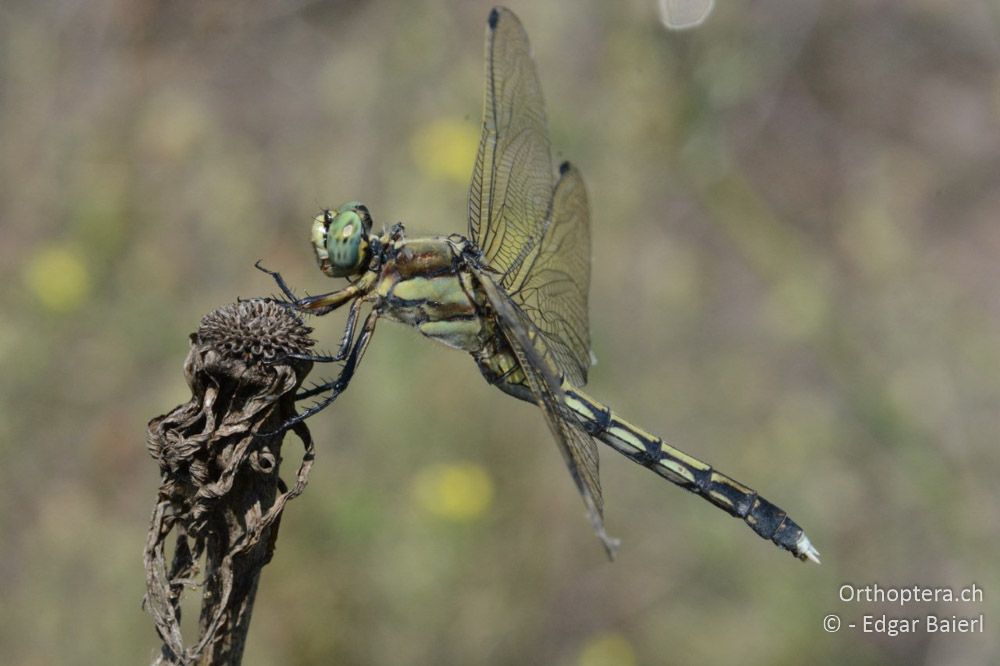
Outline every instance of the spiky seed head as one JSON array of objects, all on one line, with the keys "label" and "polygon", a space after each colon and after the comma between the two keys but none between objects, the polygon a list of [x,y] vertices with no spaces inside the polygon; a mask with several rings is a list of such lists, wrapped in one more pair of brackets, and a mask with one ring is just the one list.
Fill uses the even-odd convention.
[{"label": "spiky seed head", "polygon": [[252,299],[223,306],[203,317],[197,335],[198,340],[203,344],[211,345],[225,356],[247,362],[267,362],[294,353],[307,353],[316,342],[309,336],[313,329],[305,325],[300,317],[288,307],[269,299]]}]

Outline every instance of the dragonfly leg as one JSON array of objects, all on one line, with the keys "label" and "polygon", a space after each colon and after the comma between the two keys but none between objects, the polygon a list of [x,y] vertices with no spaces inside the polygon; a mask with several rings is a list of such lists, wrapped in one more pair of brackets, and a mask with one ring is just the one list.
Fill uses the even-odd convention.
[{"label": "dragonfly leg", "polygon": [[289,303],[294,304],[299,300],[291,289],[287,284],[279,272],[270,270],[264,267],[259,259],[255,264],[255,268],[271,276],[274,280]]},{"label": "dragonfly leg", "polygon": [[355,298],[350,307],[344,332],[341,339],[337,354],[338,360],[342,360],[347,357],[355,333],[357,321],[361,310],[361,300]]},{"label": "dragonfly leg", "polygon": [[300,298],[296,296],[279,272],[266,269],[259,260],[254,266],[258,269],[272,277],[287,300],[288,305],[301,312],[321,316],[329,313],[361,295],[363,291],[354,283],[343,289],[328,293]]},{"label": "dragonfly leg", "polygon": [[333,363],[343,361],[347,356],[350,350],[352,341],[353,341],[362,304],[361,300],[355,299],[351,304],[344,332],[340,341],[336,355],[300,353],[294,353],[288,354],[283,358],[291,358],[319,363]]},{"label": "dragonfly leg", "polygon": [[294,304],[299,311],[317,316],[323,316],[339,308],[346,303],[356,299],[363,294],[361,289],[354,283],[343,289],[328,293],[299,299]]},{"label": "dragonfly leg", "polygon": [[[323,363],[332,362],[340,362],[347,358],[350,351],[355,334],[357,321],[361,310],[361,300],[355,300],[351,305],[344,332],[341,339],[337,353],[333,356],[323,355],[291,355],[295,358]],[[296,395],[296,400],[300,400],[315,396],[330,389],[335,381],[318,384]]]},{"label": "dragonfly leg", "polygon": [[378,316],[378,311],[372,310],[366,319],[359,334],[352,347],[339,376],[333,380],[296,396],[297,400],[329,391],[329,394],[297,415],[285,421],[273,434],[282,432],[299,424],[332,404],[347,387],[356,369],[366,350],[374,331]]},{"label": "dragonfly leg", "polygon": [[284,359],[293,359],[305,361],[310,361],[316,363],[335,363],[344,360],[336,355],[320,354],[296,353],[291,353],[281,357]]}]

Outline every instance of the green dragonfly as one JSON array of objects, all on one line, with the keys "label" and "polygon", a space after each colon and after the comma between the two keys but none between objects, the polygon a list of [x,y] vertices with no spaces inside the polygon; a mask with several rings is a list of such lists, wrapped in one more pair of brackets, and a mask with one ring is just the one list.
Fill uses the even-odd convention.
[{"label": "green dragonfly", "polygon": [[[257,266],[272,276],[294,309],[321,316],[349,304],[348,322],[335,355],[305,355],[302,359],[343,364],[338,378],[300,393],[296,398],[324,397],[282,426],[288,428],[330,405],[347,387],[370,342],[378,320],[384,318],[416,327],[423,335],[472,355],[486,380],[512,396],[539,405],[580,493],[596,534],[612,558],[618,542],[605,532],[596,440],[746,522],[758,534],[803,560],[819,561],[818,553],[800,527],[781,509],[750,488],[628,422],[582,391],[591,363],[588,302],[591,263],[588,197],[579,171],[567,162],[553,170],[540,86],[524,28],[512,11],[497,7],[490,12],[486,34],[486,79],[483,127],[468,197],[468,236],[406,238],[401,223],[374,236],[371,215],[362,203],[350,202],[316,216],[312,226],[312,243],[320,269],[328,276],[348,279],[345,288],[325,294],[298,299],[279,274]],[[366,306],[371,308],[358,331],[359,318]]]}]

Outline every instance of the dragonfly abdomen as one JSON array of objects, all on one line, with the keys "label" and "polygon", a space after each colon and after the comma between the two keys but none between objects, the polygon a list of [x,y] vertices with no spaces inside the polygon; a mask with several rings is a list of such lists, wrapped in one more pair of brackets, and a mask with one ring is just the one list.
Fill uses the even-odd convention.
[{"label": "dragonfly abdomen", "polygon": [[818,559],[818,555],[801,528],[780,508],[762,497],[754,490],[715,470],[710,465],[666,444],[663,440],[618,417],[610,408],[591,398],[569,383],[563,382],[563,391],[566,406],[592,436],[634,461],[676,484],[705,498],[731,515],[741,518],[761,537],[767,539],[801,559]]},{"label": "dragonfly abdomen", "polygon": [[508,394],[528,402],[535,402],[530,390],[526,384],[526,378],[520,364],[498,331],[491,325],[493,334],[481,352],[473,355],[483,375],[490,384],[495,385]]}]

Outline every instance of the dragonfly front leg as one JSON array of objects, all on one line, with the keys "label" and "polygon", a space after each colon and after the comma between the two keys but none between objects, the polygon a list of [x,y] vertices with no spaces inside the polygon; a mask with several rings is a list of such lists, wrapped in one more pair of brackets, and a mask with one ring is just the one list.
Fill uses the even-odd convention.
[{"label": "dragonfly front leg", "polygon": [[333,311],[350,301],[362,295],[363,289],[356,284],[352,284],[342,289],[324,294],[299,298],[293,292],[279,272],[270,270],[262,266],[259,260],[255,265],[255,267],[273,278],[290,306],[301,312],[321,316]]},{"label": "dragonfly front leg", "polygon": [[294,293],[284,280],[280,273],[276,271],[272,271],[264,267],[259,259],[254,266],[259,270],[269,275],[273,278],[286,299],[291,303],[295,304],[298,300]]}]

